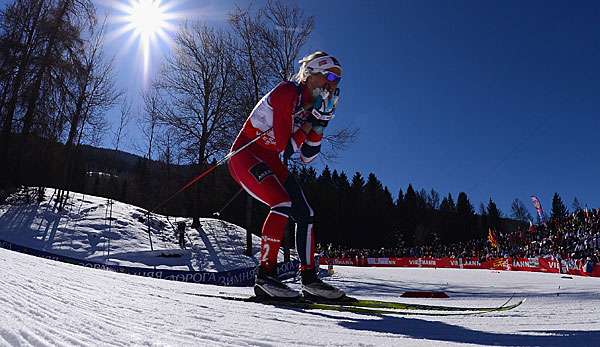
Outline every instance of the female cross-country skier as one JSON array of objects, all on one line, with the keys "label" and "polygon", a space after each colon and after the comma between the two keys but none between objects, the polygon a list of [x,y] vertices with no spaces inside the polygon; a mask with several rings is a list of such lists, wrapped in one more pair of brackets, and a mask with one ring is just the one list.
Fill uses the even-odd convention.
[{"label": "female cross-country skier", "polygon": [[319,154],[324,129],[333,116],[339,95],[338,84],[341,80],[342,68],[336,58],[318,50],[299,61],[301,65],[294,82],[282,82],[261,99],[252,111],[232,146],[231,151],[238,149],[260,136],[258,140],[228,160],[228,166],[232,177],[252,196],[270,207],[262,228],[260,263],[256,277],[255,294],[279,298],[294,298],[301,295],[277,279],[276,271],[277,257],[288,221],[296,224],[296,247],[301,263],[302,290],[304,294],[331,299],[344,297],[344,292],[320,280],[317,275],[318,264],[314,261],[314,246],[315,238],[313,226],[314,213],[295,177],[291,176],[279,155],[287,158],[298,151],[304,164],[310,162]]}]

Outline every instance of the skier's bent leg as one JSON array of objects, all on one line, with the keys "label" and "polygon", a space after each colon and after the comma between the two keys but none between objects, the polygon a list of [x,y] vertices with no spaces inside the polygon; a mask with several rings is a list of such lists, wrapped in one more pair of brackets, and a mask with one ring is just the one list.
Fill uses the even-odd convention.
[{"label": "skier's bent leg", "polygon": [[293,176],[289,176],[285,183],[285,187],[292,201],[291,215],[296,223],[296,247],[301,263],[302,290],[305,296],[329,299],[333,300],[342,298],[345,294],[343,291],[319,280],[317,273],[318,265],[314,262],[314,251],[315,237],[313,225],[314,221],[314,213],[301,188]]},{"label": "skier's bent leg", "polygon": [[292,205],[290,197],[281,183],[281,179],[274,172],[270,166],[261,158],[250,151],[245,151],[230,159],[229,164],[229,168],[234,178],[250,195],[270,207],[271,209],[262,227],[261,250],[260,264],[262,269],[269,273],[273,273],[277,262],[277,256],[288,220],[289,213],[289,209]]},{"label": "skier's bent leg", "polygon": [[301,270],[309,270],[315,268],[314,259],[314,243],[315,239],[313,230],[314,216],[314,212],[307,200],[300,186],[293,176],[289,176],[285,183],[285,187],[292,201],[291,215],[296,223],[296,248],[301,264]]},{"label": "skier's bent leg", "polygon": [[263,225],[261,237],[261,249],[260,266],[268,273],[274,273],[277,262],[277,257],[288,221],[289,210],[292,203],[288,201],[272,207]]}]

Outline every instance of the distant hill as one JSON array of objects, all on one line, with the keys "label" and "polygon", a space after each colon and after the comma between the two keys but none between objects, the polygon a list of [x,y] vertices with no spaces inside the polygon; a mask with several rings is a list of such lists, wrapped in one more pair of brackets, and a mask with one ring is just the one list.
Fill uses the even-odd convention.
[{"label": "distant hill", "polygon": [[[120,150],[116,151],[112,149],[105,148],[88,145],[80,145],[80,157],[86,165],[89,170],[96,171],[108,171],[118,173],[128,173],[132,172],[137,164],[142,161],[148,161],[145,157]],[[192,165],[182,165],[172,164],[171,166],[173,170],[178,171],[191,168]],[[159,165],[159,161],[151,160],[151,167],[154,169]]]},{"label": "distant hill", "polygon": [[116,150],[86,145],[82,145],[80,148],[82,156],[87,164],[91,167],[97,168],[100,171],[111,169],[115,170],[117,172],[126,172],[131,171],[139,160],[144,160],[146,159],[138,155],[122,151],[114,151]]}]

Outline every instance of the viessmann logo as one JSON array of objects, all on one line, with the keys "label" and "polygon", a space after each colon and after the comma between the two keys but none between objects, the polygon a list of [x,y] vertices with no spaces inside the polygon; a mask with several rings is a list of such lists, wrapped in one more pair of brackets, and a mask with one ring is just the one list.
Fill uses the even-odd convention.
[{"label": "viessmann logo", "polygon": [[329,259],[328,262],[330,262],[334,265],[354,265],[354,261],[351,259]]},{"label": "viessmann logo", "polygon": [[539,260],[536,258],[530,258],[526,260],[513,260],[512,266],[516,267],[531,268],[538,268],[539,266]]},{"label": "viessmann logo", "polygon": [[414,260],[409,260],[409,264],[411,265],[424,266],[422,265],[431,266],[435,266],[437,265],[436,260],[432,259],[419,259],[421,258]]},{"label": "viessmann logo", "polygon": [[466,266],[479,266],[481,265],[480,261],[477,260],[463,259],[462,262],[456,259],[454,259],[450,261],[450,262],[452,266],[461,266],[459,265]]}]

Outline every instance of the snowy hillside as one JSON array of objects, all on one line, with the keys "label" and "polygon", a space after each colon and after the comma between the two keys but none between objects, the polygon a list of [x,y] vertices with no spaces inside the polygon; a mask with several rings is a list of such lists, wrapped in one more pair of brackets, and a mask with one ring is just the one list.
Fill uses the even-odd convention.
[{"label": "snowy hillside", "polygon": [[[256,266],[260,242],[260,238],[255,236],[253,244],[254,258],[245,257],[246,231],[236,225],[215,219],[202,219],[200,229],[191,229],[191,220],[164,216],[153,214],[150,223],[154,252],[151,252],[145,210],[113,200],[111,205],[109,199],[75,193],[70,193],[70,198],[63,211],[59,213],[54,207],[54,189],[46,189],[44,200],[37,204],[34,197],[27,198],[23,191],[9,197],[6,204],[0,206],[0,239],[19,245],[42,250],[55,254],[107,264],[141,267],[150,267],[189,270],[223,271]],[[186,250],[180,250],[175,232],[176,224],[184,220],[187,225]]]},{"label": "snowy hillside", "polygon": [[[251,294],[251,288],[229,288],[159,280],[80,267],[0,249],[0,345],[21,346],[63,345],[112,346],[146,345],[199,346],[322,346],[431,346],[463,344],[476,345],[537,346],[597,346],[600,339],[600,279],[580,277],[569,279],[553,274],[475,270],[336,267],[336,272],[328,281],[346,290],[350,295],[410,302],[461,305],[496,305],[515,292],[528,298],[526,303],[513,311],[475,316],[443,317],[421,317],[394,315],[378,316],[326,311],[303,311],[189,295],[195,293]],[[410,299],[398,298],[404,290],[443,289],[450,294],[450,299]],[[299,288],[299,283],[290,283],[292,287]]]}]

